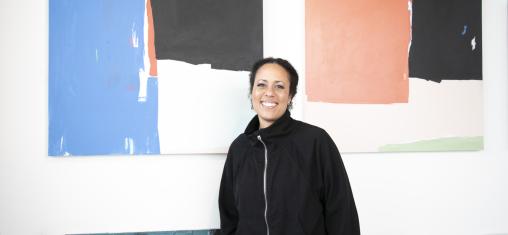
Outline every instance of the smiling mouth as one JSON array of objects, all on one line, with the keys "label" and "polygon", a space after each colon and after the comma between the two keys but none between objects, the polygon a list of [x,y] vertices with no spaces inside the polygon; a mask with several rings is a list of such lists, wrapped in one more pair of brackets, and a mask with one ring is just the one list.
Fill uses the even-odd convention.
[{"label": "smiling mouth", "polygon": [[277,104],[276,102],[272,102],[262,101],[261,104],[263,107],[268,108],[270,109],[275,107]]}]

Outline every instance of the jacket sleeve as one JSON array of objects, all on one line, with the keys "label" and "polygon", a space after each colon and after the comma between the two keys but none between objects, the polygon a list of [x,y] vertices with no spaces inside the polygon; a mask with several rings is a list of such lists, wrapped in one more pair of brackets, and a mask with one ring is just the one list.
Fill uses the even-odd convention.
[{"label": "jacket sleeve", "polygon": [[220,185],[219,196],[220,227],[219,234],[224,235],[235,234],[236,229],[238,221],[238,214],[237,210],[235,206],[233,186],[234,183],[233,178],[233,168],[231,152],[229,150],[224,167]]},{"label": "jacket sleeve", "polygon": [[319,147],[323,178],[324,190],[324,206],[325,222],[328,235],[359,235],[360,233],[359,221],[355,203],[347,174],[344,165],[337,147],[329,135],[325,131]]}]

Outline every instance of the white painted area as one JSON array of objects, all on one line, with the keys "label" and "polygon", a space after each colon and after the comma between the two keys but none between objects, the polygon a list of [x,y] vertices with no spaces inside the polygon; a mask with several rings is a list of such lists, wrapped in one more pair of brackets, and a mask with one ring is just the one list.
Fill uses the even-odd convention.
[{"label": "white painted area", "polygon": [[[409,102],[404,104],[360,105],[311,102],[306,103],[304,118],[309,122],[325,128],[344,152],[377,152],[379,147],[389,144],[400,144],[449,137],[462,137],[483,136],[483,82],[475,80],[465,81],[444,81],[437,83],[420,79],[410,78],[409,95]],[[330,115],[319,115],[325,113]]]},{"label": "white painted area", "polygon": [[[15,1],[0,1],[0,23],[0,31],[9,36],[0,38],[0,139],[0,235],[18,235],[34,234],[55,235],[103,232],[164,231],[172,230],[213,228],[219,226],[217,200],[218,188],[225,155],[185,155],[52,158],[47,156],[48,113],[47,108],[47,19],[48,1],[28,0],[22,3]],[[476,235],[508,233],[508,107],[507,54],[507,0],[483,1],[484,99],[484,122],[485,150],[477,152],[402,153],[343,154],[359,212],[362,235]],[[294,23],[288,25],[276,24],[289,27],[289,36],[272,28],[270,34],[285,38],[298,38],[294,35],[296,22],[304,22],[294,14],[302,12],[303,0],[266,0],[265,7],[280,6],[281,10],[267,10],[270,19],[289,18],[281,21]],[[302,48],[289,41],[276,47],[277,39],[272,39],[269,48],[276,56],[292,56],[298,65],[303,66]]]},{"label": "white painted area", "polygon": [[[148,24],[148,20],[146,12],[146,8],[145,11],[144,18],[143,35],[144,41],[143,49],[144,47],[143,54],[143,68],[139,68],[139,83],[138,98],[138,102],[142,103],[146,102],[147,98],[147,94],[148,78],[152,76],[150,76],[150,72],[151,66],[148,54],[148,27],[146,27]],[[136,36],[136,47],[134,48],[138,48],[138,45],[139,41],[137,35]],[[136,31],[134,31],[134,24],[132,29],[133,35],[133,39],[134,41],[134,36],[136,33]]]},{"label": "white painted area", "polygon": [[138,103],[139,102],[146,102],[147,96],[147,87],[148,83],[149,71],[145,71],[144,69],[140,68],[138,72],[139,80]]},{"label": "white painted area", "polygon": [[410,38],[408,45],[408,55],[410,52],[412,40],[412,27],[413,23],[412,19],[413,13],[412,4],[412,0],[408,0],[408,10],[409,14],[410,28],[410,34],[409,38]]},{"label": "white painted area", "polygon": [[[250,109],[248,71],[234,71],[211,69],[209,65],[195,65],[172,60],[157,60],[158,71],[159,105],[158,123],[161,153],[226,153],[229,145],[243,130],[255,113]],[[303,110],[303,100],[301,94],[305,91],[304,76],[304,52],[300,50],[288,50],[288,48],[304,48],[304,11],[303,0],[299,5],[293,6],[293,11],[284,13],[286,17],[281,17],[279,10],[287,7],[288,1],[264,1],[265,12],[263,22],[273,22],[264,26],[264,56],[280,57],[289,60],[298,71],[301,78],[296,96],[293,101],[294,107],[292,111],[293,117],[301,119]],[[299,24],[295,23],[295,18],[298,19]]]},{"label": "white painted area", "polygon": [[135,29],[135,24],[134,22],[131,30],[131,44],[133,48],[139,48],[139,38],[137,34],[137,31],[133,29]]},{"label": "white painted area", "polygon": [[293,100],[293,109],[291,113],[294,118],[303,119],[303,106],[305,99],[304,95],[305,89],[305,83],[304,79],[305,75],[305,21],[304,17],[305,11],[304,0],[263,0],[263,5],[264,9],[263,16],[263,22],[270,22],[263,25],[264,49],[264,57],[278,57],[286,59],[294,66],[298,73],[300,78],[296,97]]},{"label": "white painted area", "polygon": [[473,37],[472,41],[471,39],[471,44],[472,50],[475,50],[476,48],[476,37]]},{"label": "white painted area", "polygon": [[245,71],[234,71],[213,69],[208,65],[194,65],[183,62],[171,60],[158,60],[157,64],[158,70],[158,86],[159,90],[158,97],[158,122],[160,149],[161,153],[226,153],[231,142],[242,132],[247,124],[254,115],[248,96],[249,92],[249,73]]},{"label": "white painted area", "polygon": [[133,139],[129,137],[126,137],[124,140],[124,147],[125,151],[128,151],[130,155],[134,154],[135,148]]},{"label": "white painted area", "polygon": [[64,140],[64,136],[61,136],[60,141],[60,147],[59,151],[62,152],[63,150]]}]

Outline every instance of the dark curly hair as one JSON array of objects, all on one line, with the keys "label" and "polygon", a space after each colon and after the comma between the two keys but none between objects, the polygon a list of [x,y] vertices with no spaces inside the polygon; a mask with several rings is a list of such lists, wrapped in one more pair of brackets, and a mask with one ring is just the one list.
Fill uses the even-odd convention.
[{"label": "dark curly hair", "polygon": [[277,64],[284,68],[288,74],[290,83],[289,90],[289,94],[291,98],[291,101],[288,106],[288,109],[292,109],[293,104],[292,102],[292,98],[296,95],[297,91],[298,81],[299,80],[297,71],[294,68],[287,60],[279,58],[267,57],[269,58],[264,58],[255,62],[253,66],[252,67],[250,74],[250,87],[249,96],[250,96],[252,91],[255,79],[256,74],[259,68],[266,64],[272,63],[273,64]]}]

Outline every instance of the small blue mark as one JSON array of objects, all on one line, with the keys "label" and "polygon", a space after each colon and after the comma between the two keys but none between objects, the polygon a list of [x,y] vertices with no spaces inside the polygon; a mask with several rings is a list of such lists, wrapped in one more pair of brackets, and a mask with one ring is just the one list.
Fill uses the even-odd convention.
[{"label": "small blue mark", "polygon": [[463,30],[461,34],[463,36],[466,34],[468,26],[466,25],[464,25],[463,28]]}]

